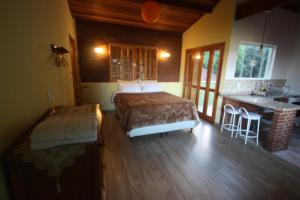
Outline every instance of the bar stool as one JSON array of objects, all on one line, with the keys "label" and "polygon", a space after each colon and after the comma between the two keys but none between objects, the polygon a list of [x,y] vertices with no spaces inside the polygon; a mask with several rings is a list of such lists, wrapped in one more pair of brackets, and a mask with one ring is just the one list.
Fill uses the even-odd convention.
[{"label": "bar stool", "polygon": [[[231,131],[231,137],[233,137],[233,132],[238,130],[238,126],[236,125],[235,124],[236,118],[238,114],[239,116],[239,111],[236,107],[235,109],[231,104],[225,104],[224,107],[224,111],[222,123],[221,129],[221,133],[223,132],[223,128],[224,129]],[[227,114],[231,115],[229,124],[225,124],[225,119]]]},{"label": "bar stool", "polygon": [[[238,134],[245,137],[245,144],[247,143],[247,139],[250,138],[256,138],[256,144],[258,145],[259,134],[260,122],[261,117],[259,114],[252,112],[248,112],[245,108],[241,107],[239,110],[240,115],[238,125],[238,130],[236,133],[236,138]],[[257,121],[257,128],[256,132],[250,130],[252,120],[253,121]],[[242,125],[243,119],[246,119],[247,121],[246,129],[242,129]],[[245,134],[242,133],[245,132]]]}]

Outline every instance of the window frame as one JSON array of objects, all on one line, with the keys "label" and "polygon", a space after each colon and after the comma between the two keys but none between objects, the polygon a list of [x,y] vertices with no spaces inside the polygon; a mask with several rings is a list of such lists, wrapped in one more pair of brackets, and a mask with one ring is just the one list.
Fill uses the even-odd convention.
[{"label": "window frame", "polygon": [[258,78],[250,77],[235,77],[236,69],[237,68],[238,54],[240,46],[241,45],[253,45],[260,46],[261,44],[261,43],[246,41],[240,41],[238,45],[238,47],[236,53],[236,59],[234,69],[233,78],[236,80],[260,80],[271,79],[272,74],[274,66],[276,54],[277,52],[277,47],[276,45],[268,44],[264,43],[264,47],[268,47],[273,48],[272,54],[269,63],[270,64],[266,66],[266,69],[264,77],[256,77]]},{"label": "window frame", "polygon": [[[157,76],[158,70],[158,54],[159,50],[158,47],[154,46],[139,45],[123,43],[110,43],[109,46],[109,58],[108,56],[109,62],[109,76],[110,74],[109,81],[112,82],[116,82],[117,80],[118,79],[113,79],[112,72],[113,74],[112,66],[112,62],[111,64],[112,58],[112,54],[111,52],[113,47],[115,47],[123,49],[127,49],[127,52],[130,48],[131,50],[136,49],[141,49],[149,51],[155,51],[155,54],[152,55],[153,56],[155,55],[155,62],[152,63],[153,65],[151,69],[153,72],[154,70],[154,77],[151,79],[148,78],[150,77],[140,77],[140,75],[137,76],[136,79],[150,80],[157,80],[158,74]],[[149,58],[149,56],[145,56],[148,58]],[[135,78],[134,79],[131,80],[135,80]],[[144,69],[145,71],[145,68]]]}]

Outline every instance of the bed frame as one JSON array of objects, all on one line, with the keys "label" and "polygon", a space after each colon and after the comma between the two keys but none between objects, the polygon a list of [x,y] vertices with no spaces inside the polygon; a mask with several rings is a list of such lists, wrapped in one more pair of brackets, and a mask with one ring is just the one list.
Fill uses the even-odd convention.
[{"label": "bed frame", "polygon": [[187,121],[176,122],[174,123],[162,124],[146,126],[138,128],[133,129],[127,132],[127,135],[130,137],[134,137],[139,136],[152,134],[161,133],[179,130],[187,129],[191,129],[195,128],[198,124],[198,122],[194,120],[189,120]]}]

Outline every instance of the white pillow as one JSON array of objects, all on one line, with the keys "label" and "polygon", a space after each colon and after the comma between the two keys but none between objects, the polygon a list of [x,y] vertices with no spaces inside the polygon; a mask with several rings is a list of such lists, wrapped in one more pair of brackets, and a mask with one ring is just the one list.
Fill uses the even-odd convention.
[{"label": "white pillow", "polygon": [[157,80],[140,80],[139,78],[138,82],[139,81],[141,85],[146,84],[153,83],[151,84],[156,83],[157,83]]},{"label": "white pillow", "polygon": [[143,93],[144,92],[161,92],[162,90],[159,84],[157,83],[144,83],[142,86]]},{"label": "white pillow", "polygon": [[132,84],[136,84],[140,82],[137,80],[125,81],[127,80],[117,80],[117,85],[119,90],[121,86],[121,85]]},{"label": "white pillow", "polygon": [[139,83],[134,83],[130,84],[120,84],[119,91],[126,93],[141,93],[142,91],[142,89]]}]

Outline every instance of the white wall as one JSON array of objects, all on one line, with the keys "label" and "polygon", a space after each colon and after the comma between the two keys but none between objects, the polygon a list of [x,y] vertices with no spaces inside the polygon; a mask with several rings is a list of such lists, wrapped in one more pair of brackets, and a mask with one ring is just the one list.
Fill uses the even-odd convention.
[{"label": "white wall", "polygon": [[[273,79],[287,79],[288,69],[292,65],[291,61],[296,34],[297,26],[297,14],[293,12],[289,11],[285,9],[278,8],[273,10],[270,14],[266,33],[265,38],[265,43],[275,45],[277,46],[277,50],[274,65],[273,71],[271,77]],[[231,42],[229,51],[229,55],[227,64],[228,66],[226,75],[226,79],[233,79],[235,70],[238,49],[240,41],[247,41],[252,42],[261,43],[264,24],[265,14],[264,12],[257,14],[234,22],[232,35],[231,36]]]},{"label": "white wall", "polygon": [[294,49],[291,59],[291,65],[288,71],[287,76],[287,85],[289,85],[292,92],[293,91],[299,93],[300,93],[300,14],[298,14],[298,23],[297,38],[295,42]]}]

